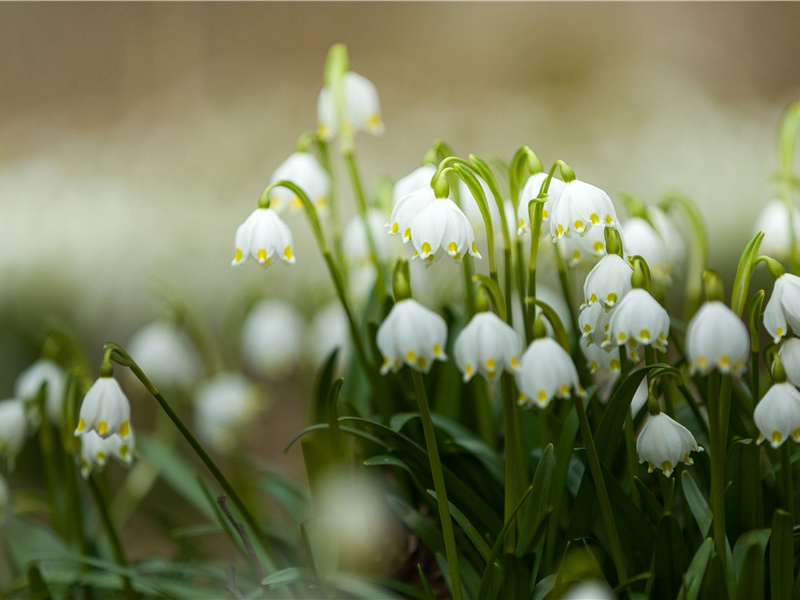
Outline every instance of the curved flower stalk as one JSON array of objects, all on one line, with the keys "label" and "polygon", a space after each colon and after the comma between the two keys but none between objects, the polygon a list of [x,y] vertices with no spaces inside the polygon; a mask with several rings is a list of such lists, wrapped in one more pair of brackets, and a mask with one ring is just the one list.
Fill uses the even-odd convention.
[{"label": "curved flower stalk", "polygon": [[379,349],[384,358],[380,374],[385,374],[391,370],[396,372],[405,364],[413,369],[426,373],[430,370],[434,360],[447,360],[444,350],[446,346],[447,327],[443,318],[412,299],[408,298],[397,302],[378,329],[376,341]]},{"label": "curved flower stalk", "polygon": [[789,273],[785,273],[776,279],[772,293],[764,312],[764,326],[777,344],[787,333],[789,326],[795,334],[800,333],[800,277]]},{"label": "curved flower stalk", "polygon": [[736,314],[720,301],[711,301],[702,305],[688,325],[686,336],[686,349],[690,373],[698,372],[702,375],[706,375],[715,369],[724,374],[740,375],[745,369],[750,352],[750,338],[746,327]]},{"label": "curved flower stalk", "polygon": [[492,312],[479,312],[474,315],[455,341],[454,350],[456,365],[463,374],[463,380],[468,383],[477,372],[491,382],[495,382],[503,371],[514,374],[519,367],[520,340],[513,328]]},{"label": "curved flower stalk", "polygon": [[640,457],[640,462],[648,464],[648,472],[653,472],[656,468],[661,469],[665,477],[670,477],[677,465],[681,462],[688,465],[693,465],[693,460],[690,455],[692,451],[698,452],[703,451],[690,431],[685,427],[664,413],[660,412],[650,415],[636,441],[636,450]]},{"label": "curved flower stalk", "polygon": [[[308,152],[295,152],[288,157],[273,173],[270,179],[270,184],[274,184],[282,180],[292,181],[303,190],[313,203],[319,215],[323,215],[328,211],[331,188],[331,177],[314,156]],[[268,196],[270,207],[280,214],[288,208],[295,213],[303,212],[303,205],[301,199],[290,190],[286,188],[276,187],[271,190]]]},{"label": "curved flower stalk", "polygon": [[[483,217],[477,200],[464,180],[459,178],[458,184],[460,208],[468,219],[474,230],[481,231],[485,229]],[[501,219],[498,206],[495,202],[487,202],[492,223],[495,230],[501,228]],[[485,198],[490,198],[492,193],[488,185],[481,177],[476,175],[477,180],[482,189]]]},{"label": "curved flower stalk", "polygon": [[243,362],[254,373],[272,379],[281,379],[287,376],[296,366],[301,356],[304,325],[302,317],[294,306],[287,301],[277,298],[267,298],[256,304],[247,316],[242,326],[241,351]]},{"label": "curved flower stalk", "polygon": [[65,393],[66,375],[62,368],[52,360],[41,359],[36,361],[23,371],[17,378],[14,388],[14,397],[31,402],[35,400],[43,386],[46,386],[45,407],[48,420],[55,425],[60,425],[63,421],[63,410]]},{"label": "curved flower stalk", "polygon": [[291,231],[281,219],[276,211],[268,207],[259,207],[253,211],[243,224],[238,227],[235,236],[235,255],[231,266],[238,266],[249,258],[266,267],[270,266],[278,258],[289,264],[294,264],[295,258],[292,249],[293,241]]},{"label": "curved flower stalk", "polygon": [[757,443],[761,444],[766,438],[773,448],[778,448],[789,439],[800,442],[800,392],[790,383],[783,382],[773,385],[759,402],[754,411],[754,420],[759,432]]},{"label": "curved flower stalk", "polygon": [[196,382],[202,371],[200,358],[189,338],[182,328],[167,320],[159,320],[146,325],[135,333],[128,345],[131,354],[156,383],[167,388],[188,389]]},{"label": "curved flower stalk", "polygon": [[566,235],[571,234],[584,235],[591,227],[609,227],[618,228],[619,224],[614,206],[608,195],[601,189],[577,179],[574,179],[566,183],[557,202],[552,204],[552,215],[550,219],[550,231],[554,242]]}]

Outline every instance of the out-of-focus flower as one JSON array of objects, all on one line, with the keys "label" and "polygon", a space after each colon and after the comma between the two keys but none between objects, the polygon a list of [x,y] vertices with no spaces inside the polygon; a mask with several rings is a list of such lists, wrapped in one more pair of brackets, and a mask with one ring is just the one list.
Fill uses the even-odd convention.
[{"label": "out-of-focus flower", "polygon": [[337,361],[339,365],[347,364],[352,351],[349,328],[345,312],[340,302],[332,301],[316,311],[314,316],[305,334],[305,348],[313,366],[318,367],[326,361],[333,350],[339,347],[339,353]]},{"label": "out-of-focus flower", "polygon": [[793,337],[784,340],[779,350],[778,354],[787,376],[787,380],[796,387],[800,387],[800,339]]},{"label": "out-of-focus flower", "polygon": [[630,291],[624,296],[612,313],[610,323],[610,343],[620,345],[627,344],[635,348],[638,344],[650,345],[662,350],[666,348],[669,333],[670,321],[668,313],[646,290],[637,288]]},{"label": "out-of-focus flower", "polygon": [[604,256],[587,275],[584,285],[584,304],[589,307],[598,301],[607,309],[610,309],[626,295],[632,289],[631,280],[633,269],[627,261],[615,254]]},{"label": "out-of-focus flower", "polygon": [[647,216],[658,234],[663,241],[667,256],[667,261],[670,271],[680,268],[685,259],[686,247],[685,241],[675,224],[664,211],[654,205],[647,208]]},{"label": "out-of-focus flower", "polygon": [[754,410],[754,420],[759,432],[758,443],[768,440],[773,448],[777,448],[790,438],[800,442],[800,392],[790,383],[778,383],[769,388]]},{"label": "out-of-focus flower", "polygon": [[60,424],[62,420],[62,410],[64,402],[65,384],[66,375],[58,364],[50,360],[42,359],[36,361],[21,373],[17,378],[14,389],[14,396],[30,402],[37,397],[43,385],[45,385],[45,411],[50,422],[54,424]]},{"label": "out-of-focus flower", "polygon": [[646,262],[654,280],[664,283],[670,283],[670,262],[664,241],[655,229],[644,219],[633,217],[623,223],[621,232],[624,242],[624,249],[627,256],[641,256]]},{"label": "out-of-focus flower", "polygon": [[616,596],[606,582],[600,581],[582,581],[571,586],[561,598],[563,600],[615,600]]},{"label": "out-of-focus flower", "polygon": [[[541,172],[530,176],[524,185],[519,195],[517,213],[517,231],[518,235],[522,235],[526,232],[530,231],[529,214],[529,206],[530,201],[537,198],[540,192],[542,185],[548,173]],[[559,199],[564,188],[565,183],[559,179],[552,177],[548,189],[548,196],[543,207],[542,216],[542,228],[539,236],[544,235],[544,231],[549,231],[548,224],[554,203]]]},{"label": "out-of-focus flower", "polygon": [[343,115],[344,121],[341,125],[337,122],[336,109],[331,91],[326,87],[321,90],[318,100],[317,110],[319,126],[318,132],[321,138],[330,140],[337,135],[340,130],[351,131],[366,131],[374,135],[382,134],[384,129],[377,90],[373,83],[364,77],[354,72],[350,71],[344,74],[344,98]]},{"label": "out-of-focus flower", "polygon": [[618,228],[618,222],[614,206],[607,194],[602,190],[592,185],[576,179],[565,184],[563,191],[557,201],[553,202],[550,218],[550,231],[554,242],[568,234],[584,235],[589,228],[605,226]]},{"label": "out-of-focus flower", "polygon": [[[356,215],[349,222],[344,232],[342,249],[344,258],[348,265],[359,265],[371,262],[371,255],[368,240],[363,221],[360,216]],[[379,261],[386,262],[390,254],[390,242],[385,233],[385,217],[376,209],[370,209],[367,214],[367,219],[372,237],[374,241]]]},{"label": "out-of-focus flower", "polygon": [[431,181],[436,171],[436,166],[431,164],[425,164],[395,182],[393,189],[393,202],[392,206],[395,207],[401,199],[421,188],[430,188]]},{"label": "out-of-focus flower", "polygon": [[795,334],[800,334],[800,277],[786,273],[776,279],[771,296],[764,312],[764,326],[773,337],[776,344],[788,333],[787,323]]},{"label": "out-of-focus flower", "polygon": [[243,375],[236,373],[222,373],[200,384],[195,393],[195,423],[198,435],[204,443],[209,444],[216,451],[223,454],[231,454],[243,440],[246,426],[251,423],[263,404],[258,388]]},{"label": "out-of-focus flower", "polygon": [[135,452],[135,439],[132,433],[127,439],[123,439],[119,434],[113,434],[105,438],[101,437],[96,431],[92,430],[81,436],[81,474],[86,479],[94,469],[102,470],[105,466],[109,456],[113,456],[125,464],[130,465],[133,460]]},{"label": "out-of-focus flower", "polygon": [[283,222],[276,211],[270,208],[257,208],[237,229],[235,236],[235,255],[232,263],[233,267],[239,265],[249,258],[256,260],[260,265],[269,266],[277,258],[281,259],[288,264],[294,264],[295,258],[291,247],[293,242],[291,232],[287,225]]},{"label": "out-of-focus flower", "polygon": [[289,303],[279,298],[270,298],[261,301],[251,310],[243,323],[241,347],[243,363],[254,372],[272,379],[278,379],[287,375],[296,365],[302,352],[303,320],[296,309]]},{"label": "out-of-focus flower", "polygon": [[128,345],[128,352],[149,378],[159,387],[178,388],[187,388],[193,385],[201,374],[201,363],[196,350],[184,330],[170,321],[158,320],[143,327],[134,334]]},{"label": "out-of-focus flower", "polygon": [[413,219],[410,226],[412,243],[415,249],[412,259],[419,258],[430,264],[446,254],[456,261],[460,261],[467,252],[477,258],[481,258],[474,241],[474,232],[468,219],[453,201],[449,199],[439,199],[426,205]]},{"label": "out-of-focus flower", "polygon": [[76,436],[82,436],[94,429],[101,437],[108,437],[115,433],[125,440],[131,436],[130,415],[130,402],[114,377],[104,377],[100,376],[87,392],[80,407],[79,422],[74,434]]},{"label": "out-of-focus flower", "polygon": [[640,463],[647,463],[649,472],[653,472],[655,468],[661,469],[666,477],[670,477],[679,462],[683,462],[688,465],[694,464],[690,455],[690,451],[703,451],[690,431],[665,413],[662,412],[656,415],[650,415],[639,435],[636,442],[636,449],[640,459]]},{"label": "out-of-focus flower", "polygon": [[[302,189],[314,205],[319,214],[327,213],[331,183],[330,176],[320,164],[313,154],[306,152],[294,152],[273,173],[270,180],[270,184],[274,184],[282,180],[290,181]],[[302,200],[291,190],[280,186],[269,191],[270,207],[281,214],[289,206],[293,212],[301,212],[303,208]]]},{"label": "out-of-focus flower", "polygon": [[376,339],[377,345],[384,359],[381,368],[381,374],[398,370],[405,364],[414,369],[423,372],[428,372],[434,360],[446,360],[445,348],[447,335],[447,327],[444,318],[412,299],[406,299],[397,302],[379,328]]},{"label": "out-of-focus flower", "polygon": [[521,345],[520,340],[513,328],[492,312],[478,312],[461,332],[455,342],[454,347],[455,360],[465,382],[470,380],[476,373],[479,373],[493,383],[503,370],[513,374],[519,366],[518,357]]},{"label": "out-of-focus flower", "polygon": [[[766,204],[759,215],[754,228],[755,233],[761,231],[765,234],[760,247],[761,253],[780,258],[785,258],[789,256],[791,251],[790,221],[786,203],[779,200],[772,200]],[[800,237],[800,211],[795,207],[792,212],[792,221],[795,234]]]},{"label": "out-of-focus flower", "polygon": [[0,401],[0,455],[4,458],[10,470],[14,467],[16,458],[24,444],[28,429],[28,422],[26,414],[25,401],[19,398],[14,398]]},{"label": "out-of-focus flower", "polygon": [[571,394],[583,395],[584,391],[580,385],[576,368],[569,354],[556,342],[552,338],[544,337],[535,340],[531,343],[521,358],[519,367],[515,374],[516,383],[520,393],[518,403],[524,406],[537,406],[544,409],[554,397],[563,398],[569,398]]},{"label": "out-of-focus flower", "polygon": [[746,327],[739,317],[722,302],[712,301],[704,304],[695,314],[687,327],[686,346],[690,372],[698,372],[702,375],[706,375],[715,368],[721,373],[739,375],[744,371],[750,351],[750,338]]}]

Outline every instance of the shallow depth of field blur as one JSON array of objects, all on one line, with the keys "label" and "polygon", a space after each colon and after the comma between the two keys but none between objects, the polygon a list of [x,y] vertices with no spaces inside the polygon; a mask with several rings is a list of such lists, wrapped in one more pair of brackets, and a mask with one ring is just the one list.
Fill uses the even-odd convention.
[{"label": "shallow depth of field blur", "polygon": [[[127,343],[134,331],[158,315],[165,289],[190,301],[217,337],[236,298],[256,285],[292,301],[308,317],[334,293],[303,218],[294,218],[297,264],[263,271],[251,264],[231,269],[235,228],[252,211],[273,170],[291,153],[298,134],[316,128],[316,106],[327,48],[340,41],[348,46],[352,68],[376,83],[387,129],[382,137],[360,136],[356,147],[367,189],[384,176],[394,180],[416,168],[433,139],[442,138],[460,155],[509,156],[519,145],[528,145],[548,164],[559,157],[613,197],[622,189],[652,203],[668,190],[678,189],[698,202],[710,232],[710,266],[729,274],[763,204],[773,196],[769,177],[776,167],[776,129],[784,106],[800,96],[800,4],[763,4],[349,3],[237,4],[0,4],[0,395],[10,396],[16,375],[37,357],[43,323],[52,316],[72,329],[99,365],[103,341]],[[298,448],[283,456],[282,447],[307,420],[311,372],[305,362],[287,381],[263,384],[272,406],[261,415],[250,444],[270,467],[300,477]]]}]

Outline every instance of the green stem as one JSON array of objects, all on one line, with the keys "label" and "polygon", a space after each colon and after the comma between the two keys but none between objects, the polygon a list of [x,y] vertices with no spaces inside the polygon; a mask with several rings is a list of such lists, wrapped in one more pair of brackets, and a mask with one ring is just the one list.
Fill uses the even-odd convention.
[{"label": "green stem", "polygon": [[759,363],[759,356],[758,352],[753,352],[751,356],[750,383],[750,387],[754,408],[758,405],[760,398]]},{"label": "green stem", "polygon": [[[521,432],[516,404],[513,397],[513,387],[511,377],[503,372],[502,379],[503,419],[505,446],[504,478],[505,482],[504,523],[509,520],[524,492],[526,486],[525,477],[526,470],[524,458]],[[505,541],[506,551],[514,553],[516,546],[516,527],[508,526]]]},{"label": "green stem", "polygon": [[466,315],[469,320],[475,313],[475,300],[473,290],[473,274],[471,260],[471,256],[467,255],[462,258],[462,266],[464,278],[466,309]]},{"label": "green stem", "polygon": [[516,269],[516,277],[515,277],[518,295],[521,305],[524,323],[526,344],[529,344],[532,340],[532,322],[528,323],[527,310],[527,306],[525,301],[526,295],[526,288],[525,273],[523,257],[523,241],[518,237],[516,243],[516,249],[515,253],[516,257],[515,263]]},{"label": "green stem", "polygon": [[54,449],[53,432],[46,410],[46,385],[43,385],[38,394],[36,400],[40,421],[39,433],[38,437],[46,478],[48,502],[50,506],[51,517],[54,530],[62,535],[65,533],[61,513],[59,509],[56,494],[56,490],[60,488],[56,474]]},{"label": "green stem", "polygon": [[792,521],[794,522],[795,507],[793,481],[793,471],[791,456],[791,447],[787,440],[781,447],[781,462],[782,480],[784,491],[784,509],[792,515]]},{"label": "green stem", "polygon": [[[565,261],[562,255],[558,244],[554,244],[554,248],[556,255],[556,260],[558,271],[559,280],[567,307],[569,312],[572,332],[575,333],[580,331],[572,299],[571,287]],[[620,349],[620,355],[625,350]]]},{"label": "green stem", "polygon": [[[529,264],[528,285],[528,289],[527,293],[528,301],[525,306],[525,326],[526,336],[531,335],[536,307],[532,302],[536,297],[536,278],[538,263],[538,259],[539,239],[541,231],[541,223],[543,212],[543,202],[531,201],[528,206],[529,220],[531,231],[531,244]],[[569,298],[565,299],[569,304]]]},{"label": "green stem", "polygon": [[638,471],[639,466],[638,455],[635,448],[634,430],[633,413],[629,410],[626,416],[624,427],[626,448],[628,478],[630,487],[632,500],[637,508],[641,508],[641,500],[639,492],[634,479]]},{"label": "green stem", "polygon": [[479,433],[480,437],[489,448],[496,449],[497,444],[494,420],[491,403],[489,383],[481,377],[475,381],[474,388],[475,394]]},{"label": "green stem", "polygon": [[715,371],[709,375],[708,384],[709,425],[711,482],[710,500],[713,517],[712,527],[715,548],[723,567],[723,572],[727,574],[727,558],[724,491],[725,491],[725,442],[721,435],[720,418],[720,374]]},{"label": "green stem", "polygon": [[461,600],[462,594],[458,557],[454,532],[450,514],[442,466],[439,454],[430,410],[422,374],[416,370],[412,370],[412,377],[419,407],[435,490],[437,498],[437,503],[444,541],[446,555],[451,582],[451,589],[453,600]]},{"label": "green stem", "polygon": [[627,574],[622,550],[606,486],[603,477],[599,457],[593,439],[587,415],[581,397],[573,396],[578,417],[581,434],[588,459],[590,470],[597,494],[597,499],[600,505],[601,512],[611,547],[612,557],[615,567],[619,583],[627,581]]}]

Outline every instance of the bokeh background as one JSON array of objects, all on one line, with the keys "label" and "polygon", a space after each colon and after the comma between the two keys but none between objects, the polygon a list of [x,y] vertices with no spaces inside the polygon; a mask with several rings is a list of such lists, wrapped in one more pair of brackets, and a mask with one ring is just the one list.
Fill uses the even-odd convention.
[{"label": "bokeh background", "polygon": [[[683,191],[699,203],[711,233],[711,265],[724,271],[749,237],[759,208],[774,194],[769,179],[776,166],[776,130],[784,106],[800,96],[800,5],[795,3],[284,3],[0,4],[0,393],[10,395],[15,376],[35,357],[43,321],[52,314],[71,327],[99,360],[103,340],[125,341],[160,310],[163,289],[183,294],[218,334],[227,310],[245,290],[255,285],[289,298],[331,295],[330,284],[317,251],[308,241],[299,243],[295,267],[231,269],[234,230],[253,209],[274,168],[289,155],[299,134],[316,127],[316,105],[327,49],[337,41],[348,45],[353,68],[378,86],[387,130],[381,138],[358,137],[359,159],[368,190],[382,175],[395,179],[416,168],[433,139],[444,138],[460,154],[509,157],[522,144],[530,145],[547,164],[560,157],[571,164],[579,176],[616,196],[622,189],[652,203],[671,188]],[[299,217],[290,223],[298,238],[308,229]]]}]

